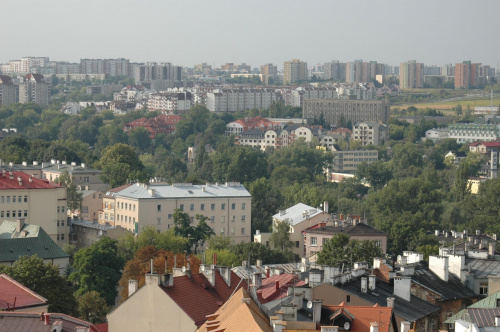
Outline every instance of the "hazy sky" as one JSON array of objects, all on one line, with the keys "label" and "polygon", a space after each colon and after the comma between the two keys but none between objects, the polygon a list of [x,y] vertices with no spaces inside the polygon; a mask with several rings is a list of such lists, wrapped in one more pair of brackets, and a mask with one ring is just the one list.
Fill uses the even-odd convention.
[{"label": "hazy sky", "polygon": [[440,65],[470,60],[497,67],[500,61],[500,0],[380,0],[376,1],[324,0],[312,1],[280,0],[176,0],[79,0],[0,0],[0,64],[26,56],[48,56],[51,60],[77,62],[82,58],[128,58],[131,62],[162,61],[189,67],[202,62],[218,66],[227,62],[240,63],[245,62],[255,68],[270,61],[282,69],[284,60],[298,58],[311,64],[322,63],[336,59],[344,62],[356,59],[371,60],[394,65],[412,58],[427,65]]}]

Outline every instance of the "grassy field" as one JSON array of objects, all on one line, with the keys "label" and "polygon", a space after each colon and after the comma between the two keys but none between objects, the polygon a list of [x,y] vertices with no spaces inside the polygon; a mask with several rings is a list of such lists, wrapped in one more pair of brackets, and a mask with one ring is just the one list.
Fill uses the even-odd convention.
[{"label": "grassy field", "polygon": [[[424,109],[428,108],[435,109],[439,111],[443,111],[450,110],[459,104],[462,106],[463,110],[467,109],[468,105],[472,110],[476,106],[489,106],[491,102],[490,99],[472,99],[468,100],[458,100],[442,102],[428,103],[430,102],[422,103],[417,103],[403,104],[391,106],[391,108],[397,108],[402,109],[410,107],[408,106],[413,106],[419,109]],[[496,106],[500,104],[500,98],[493,98],[493,105]]]}]

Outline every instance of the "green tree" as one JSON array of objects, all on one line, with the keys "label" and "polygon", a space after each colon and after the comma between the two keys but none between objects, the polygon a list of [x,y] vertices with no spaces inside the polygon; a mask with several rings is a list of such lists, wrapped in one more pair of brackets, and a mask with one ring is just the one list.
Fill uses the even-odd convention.
[{"label": "green tree", "polygon": [[58,312],[68,314],[73,316],[77,314],[77,303],[73,294],[74,290],[66,278],[60,276],[58,267],[51,264],[45,264],[42,259],[35,255],[31,256],[23,256],[19,258],[13,266],[0,265],[0,273],[5,273],[18,282],[47,299],[49,304],[49,312]]},{"label": "green tree", "polygon": [[270,241],[274,247],[281,251],[282,253],[286,253],[290,252],[294,245],[293,241],[290,240],[290,226],[291,220],[287,219],[280,222],[277,222],[271,236]]},{"label": "green tree", "polygon": [[75,184],[73,182],[72,175],[69,174],[68,170],[64,170],[61,174],[56,180],[56,182],[60,182],[60,184],[66,187],[67,197],[67,207],[71,210],[81,209],[81,205],[83,200],[83,193],[78,191]]},{"label": "green tree", "polygon": [[374,257],[378,257],[382,256],[381,248],[376,245],[376,241],[367,241],[351,240],[347,234],[340,233],[333,236],[330,240],[323,244],[323,249],[317,254],[317,263],[320,264],[330,266],[341,266],[352,267],[354,262],[364,261],[368,262],[372,262]]},{"label": "green tree", "polygon": [[128,134],[129,138],[128,137],[129,143],[130,145],[134,146],[139,153],[144,153],[150,150],[151,146],[151,142],[150,133],[146,128],[142,127],[137,127],[129,132]]},{"label": "green tree", "polygon": [[231,241],[230,237],[223,234],[219,234],[211,237],[207,240],[207,247],[210,249],[217,251],[222,250],[229,249],[230,245],[231,245]]},{"label": "green tree", "polygon": [[197,214],[195,217],[198,222],[196,226],[191,226],[191,217],[186,213],[179,209],[176,209],[173,215],[174,223],[174,228],[173,228],[175,235],[180,236],[188,240],[185,250],[190,253],[192,248],[194,247],[194,253],[196,254],[198,246],[202,245],[204,242],[212,236],[215,235],[212,229],[205,221],[209,219],[203,215]]},{"label": "green tree", "polygon": [[78,299],[78,304],[79,318],[93,324],[103,323],[106,322],[106,314],[109,312],[110,308],[107,304],[105,299],[96,291],[91,291],[81,295]]},{"label": "green tree", "polygon": [[117,241],[104,237],[89,247],[82,249],[75,254],[73,265],[74,271],[70,276],[70,280],[74,282],[77,287],[76,295],[79,296],[91,291],[97,291],[105,298],[108,305],[113,305],[118,292],[116,287],[121,275],[120,271],[123,267],[124,261],[118,257]]},{"label": "green tree", "polygon": [[116,187],[126,183],[127,179],[144,181],[149,178],[144,171],[144,165],[142,164],[133,148],[129,145],[118,143],[103,150],[101,158],[98,165],[102,170],[101,180],[106,183],[107,183],[112,187]]}]

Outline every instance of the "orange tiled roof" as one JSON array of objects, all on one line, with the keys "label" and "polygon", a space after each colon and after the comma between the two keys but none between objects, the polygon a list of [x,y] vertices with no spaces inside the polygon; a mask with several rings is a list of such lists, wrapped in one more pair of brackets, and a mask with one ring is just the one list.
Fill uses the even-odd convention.
[{"label": "orange tiled roof", "polygon": [[351,322],[350,331],[370,331],[370,323],[375,322],[379,324],[379,332],[389,332],[392,320],[392,307],[368,306],[353,306],[339,305],[335,306],[331,305],[325,305],[321,307],[331,312],[330,318],[332,319],[341,314],[348,316],[354,317]]},{"label": "orange tiled roof", "polygon": [[[54,184],[50,184],[48,180],[44,180],[36,178],[28,174],[21,171],[12,171],[0,170],[0,190],[3,189],[51,189],[60,187]],[[21,179],[21,181],[18,180]]]},{"label": "orange tiled roof", "polygon": [[284,273],[286,274],[275,275],[265,279],[262,281],[262,285],[257,291],[258,296],[261,303],[266,303],[278,299],[282,298],[287,296],[288,287],[293,286],[295,281],[295,286],[301,286],[305,284],[304,281],[298,280],[296,275],[289,273]]}]

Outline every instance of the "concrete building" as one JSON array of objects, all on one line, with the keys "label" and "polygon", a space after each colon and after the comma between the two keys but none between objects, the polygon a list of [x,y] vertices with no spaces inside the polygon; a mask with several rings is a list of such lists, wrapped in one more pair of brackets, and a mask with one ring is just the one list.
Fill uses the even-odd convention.
[{"label": "concrete building", "polygon": [[356,83],[369,82],[373,79],[375,79],[377,74],[381,72],[378,69],[377,62],[375,61],[367,62],[363,62],[363,60],[356,60],[353,62],[346,62],[346,71],[345,81],[348,83]]},{"label": "concrete building", "polygon": [[7,171],[4,169],[0,174],[0,220],[9,219],[23,218],[27,224],[36,224],[43,228],[46,233],[61,247],[68,242],[69,226],[66,221],[67,217],[66,188],[44,180],[39,179],[20,171]]},{"label": "concrete building", "polygon": [[[273,232],[277,232],[277,227],[279,223],[285,222],[290,225],[290,239],[294,244],[292,251],[300,257],[305,257],[305,250],[302,232],[305,229],[320,223],[330,220],[331,216],[328,212],[328,203],[324,202],[323,210],[319,208],[315,208],[302,203],[300,203],[281,211],[273,216]],[[269,239],[270,239],[272,233],[263,233],[259,231],[254,235],[254,241],[266,245],[270,245]]]},{"label": "concrete building", "polygon": [[148,111],[159,111],[171,113],[178,112],[186,112],[191,108],[192,104],[192,96],[191,92],[169,92],[167,93],[164,92],[160,93],[151,94],[147,102],[147,107]]},{"label": "concrete building", "polygon": [[428,130],[427,130],[425,134],[425,139],[428,139],[433,141],[436,142],[450,138],[449,137],[449,130],[446,128],[433,128]]},{"label": "concrete building", "polygon": [[193,185],[188,183],[184,183],[168,185],[158,184],[144,184],[138,183],[113,193],[114,202],[113,217],[115,226],[120,226],[138,234],[144,226],[149,225],[160,231],[166,231],[174,226],[173,221],[173,214],[177,208],[189,214],[194,227],[197,221],[194,217],[199,214],[208,217],[208,224],[216,234],[223,234],[229,236],[234,243],[247,242],[251,239],[251,196],[244,186],[236,182],[229,182],[224,184]]},{"label": "concrete building", "polygon": [[352,140],[359,140],[363,146],[368,145],[379,145],[383,144],[388,137],[388,129],[386,125],[381,124],[373,122],[356,122],[353,127],[353,134],[351,137]]},{"label": "concrete building", "polygon": [[400,87],[403,89],[419,88],[423,88],[424,80],[424,63],[417,63],[416,60],[410,60],[407,62],[401,63],[399,72],[400,82]]},{"label": "concrete building", "polygon": [[150,133],[150,138],[154,139],[159,133],[167,135],[175,132],[175,126],[182,118],[178,115],[160,115],[155,117],[148,119],[144,117],[133,121],[126,124],[123,129],[125,133],[127,133],[139,127],[147,129]]},{"label": "concrete building", "polygon": [[384,100],[368,100],[364,101],[360,100],[305,100],[303,110],[303,118],[309,121],[313,121],[322,117],[327,124],[328,122],[331,126],[338,127],[344,121],[346,122],[350,120],[353,123],[365,121],[381,123],[387,122],[389,115],[390,104]]},{"label": "concrete building", "polygon": [[218,89],[211,92],[207,92],[206,97],[206,107],[212,112],[218,113],[227,112],[234,112],[247,110],[256,108],[257,109],[269,109],[273,102],[276,102],[280,100],[278,94],[273,89],[261,88],[255,89]]},{"label": "concrete building", "polygon": [[369,164],[374,162],[378,160],[378,150],[347,150],[345,151],[332,151],[333,157],[333,161],[331,167],[328,171],[328,173],[332,172],[349,173],[356,173],[358,165],[364,162]]},{"label": "concrete building", "polygon": [[257,128],[241,132],[235,136],[235,145],[246,145],[254,147],[259,147],[263,152],[268,148],[279,149],[289,147],[298,139],[302,139],[306,142],[310,142],[314,136],[321,132],[317,127],[309,128],[305,126],[287,125],[280,129],[271,129],[269,130]]},{"label": "concrete building", "polygon": [[5,106],[18,102],[19,95],[18,94],[18,86],[16,86],[13,82],[11,77],[6,75],[0,75],[0,106]]},{"label": "concrete building", "polygon": [[340,81],[345,79],[346,75],[346,63],[341,63],[337,60],[333,60],[333,61],[325,63],[324,62],[323,69],[323,79],[328,80]]},{"label": "concrete building", "polygon": [[99,220],[99,211],[103,210],[102,209],[104,192],[97,190],[89,190],[85,188],[78,188],[79,190],[77,192],[82,195],[82,199],[81,210],[72,211],[72,216],[81,219],[96,222]]},{"label": "concrete building", "polygon": [[263,79],[263,84],[267,85],[271,84],[269,83],[271,80],[271,83],[276,83],[278,76],[277,66],[276,66],[271,63],[267,63],[265,64],[260,66],[260,74],[262,75]]},{"label": "concrete building", "polygon": [[134,66],[134,75],[135,83],[139,85],[146,85],[155,90],[159,91],[163,91],[174,87],[176,82],[182,81],[182,67],[175,66],[170,63],[160,63],[152,62]]},{"label": "concrete building", "polygon": [[225,134],[228,135],[237,135],[242,132],[253,129],[277,129],[282,127],[282,124],[278,122],[272,121],[266,118],[260,116],[256,116],[258,117],[239,119],[234,121],[227,124]]},{"label": "concrete building", "polygon": [[75,245],[78,249],[90,246],[104,237],[108,237],[117,240],[122,237],[131,232],[119,226],[117,227],[106,224],[101,224],[92,221],[81,219],[71,219],[71,230],[69,243]]},{"label": "concrete building", "polygon": [[294,60],[284,62],[283,79],[283,85],[295,84],[301,81],[304,81],[308,79],[308,73],[307,62],[303,62],[298,59],[292,59]]},{"label": "concrete building", "polygon": [[500,133],[500,125],[490,124],[459,123],[457,123],[448,125],[449,138],[456,139],[457,143],[471,143],[477,141],[492,141],[496,140]]},{"label": "concrete building", "polygon": [[49,163],[42,163],[42,178],[51,181],[56,181],[66,170],[72,178],[72,182],[78,187],[88,190],[99,190],[104,192],[108,189],[108,185],[102,182],[100,178],[102,171],[88,167],[84,162],[79,165],[72,161],[69,165],[66,161],[53,160]]},{"label": "concrete building", "polygon": [[65,253],[45,231],[41,226],[32,224],[26,224],[24,218],[20,218],[15,221],[5,220],[0,224],[0,264],[7,265],[14,265],[17,260],[22,256],[27,256],[36,255],[44,260],[44,263],[50,263],[58,267],[61,275],[69,263],[69,255]]},{"label": "concrete building", "polygon": [[470,61],[464,61],[461,63],[457,63],[455,66],[455,89],[466,89],[478,87],[483,86],[491,81],[492,74],[489,66],[478,63],[473,63]]},{"label": "concrete building", "polygon": [[28,103],[33,102],[41,106],[48,106],[50,99],[50,84],[46,80],[44,76],[39,74],[27,74],[22,80],[19,84],[19,103]]}]

